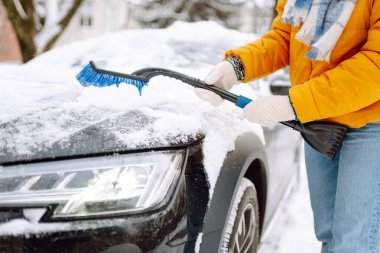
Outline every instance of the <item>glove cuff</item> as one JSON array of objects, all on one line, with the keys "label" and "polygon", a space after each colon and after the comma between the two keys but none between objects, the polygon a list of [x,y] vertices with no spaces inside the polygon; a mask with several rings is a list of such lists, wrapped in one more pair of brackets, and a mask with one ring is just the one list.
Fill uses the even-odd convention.
[{"label": "glove cuff", "polygon": [[238,80],[240,82],[244,80],[245,75],[245,71],[243,63],[241,59],[237,56],[233,54],[226,58],[226,62],[227,61],[231,63],[233,67]]}]

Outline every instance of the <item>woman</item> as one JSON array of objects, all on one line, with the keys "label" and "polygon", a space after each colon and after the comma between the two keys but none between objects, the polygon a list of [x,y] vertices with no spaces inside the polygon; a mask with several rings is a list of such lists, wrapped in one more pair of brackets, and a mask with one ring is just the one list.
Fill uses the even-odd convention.
[{"label": "woman", "polygon": [[[305,144],[306,165],[314,220],[316,237],[322,244],[322,253],[369,253],[380,252],[380,235],[379,231],[380,217],[380,0],[313,0],[279,0],[277,7],[278,15],[269,32],[254,42],[226,52],[224,61],[218,64],[206,78],[206,82],[228,90],[240,81],[248,82],[265,76],[288,65],[290,66],[290,78],[292,85],[288,96],[273,96],[258,98],[244,108],[244,115],[248,120],[267,126],[272,126],[281,121],[298,120],[302,123],[318,120],[346,125],[349,129],[342,146],[334,160],[330,160],[321,155]],[[214,105],[221,104],[222,98],[208,91],[197,89],[197,94]]]}]

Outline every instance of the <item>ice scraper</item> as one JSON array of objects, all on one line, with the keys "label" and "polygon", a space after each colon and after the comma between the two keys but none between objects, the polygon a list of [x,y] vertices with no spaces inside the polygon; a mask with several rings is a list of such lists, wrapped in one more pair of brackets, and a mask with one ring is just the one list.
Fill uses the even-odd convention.
[{"label": "ice scraper", "polygon": [[[206,89],[216,93],[224,99],[233,103],[238,107],[243,108],[253,100],[241,95],[239,96],[215,86],[211,85],[207,85],[204,81],[171,70],[160,68],[146,68],[135,71],[130,75],[97,68],[94,63],[91,61],[77,76],[78,81],[84,86],[94,86],[101,87],[125,83],[133,85],[138,88],[140,95],[143,87],[146,86],[151,78],[161,75],[177,79],[194,87]],[[280,122],[283,124],[301,133],[303,139],[317,151],[333,160],[342,143],[342,142],[348,128],[345,126],[324,122],[310,122],[302,125],[299,121],[292,121]]]}]

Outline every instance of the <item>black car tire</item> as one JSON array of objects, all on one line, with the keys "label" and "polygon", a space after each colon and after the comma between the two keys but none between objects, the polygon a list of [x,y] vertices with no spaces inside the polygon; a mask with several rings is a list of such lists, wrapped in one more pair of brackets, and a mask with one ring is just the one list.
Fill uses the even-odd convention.
[{"label": "black car tire", "polygon": [[243,178],[241,182],[235,198],[233,208],[230,214],[228,225],[230,229],[227,228],[224,238],[222,251],[230,253],[255,253],[257,250],[259,242],[259,212],[257,195],[255,187],[249,179]]}]

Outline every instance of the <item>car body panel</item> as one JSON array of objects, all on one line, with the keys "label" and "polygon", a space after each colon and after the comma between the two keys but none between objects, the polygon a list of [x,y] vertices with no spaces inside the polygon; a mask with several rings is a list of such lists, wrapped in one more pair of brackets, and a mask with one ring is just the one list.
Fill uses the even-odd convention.
[{"label": "car body panel", "polygon": [[254,160],[258,159],[266,165],[266,156],[263,151],[263,145],[257,136],[251,133],[247,133],[238,137],[235,143],[235,150],[228,153],[222,168],[216,184],[214,193],[205,217],[205,227],[203,230],[204,233],[202,237],[201,252],[220,252],[223,236],[227,226],[228,218],[232,208],[233,202],[232,200],[236,194],[238,189],[239,183],[244,175],[249,166]]}]

